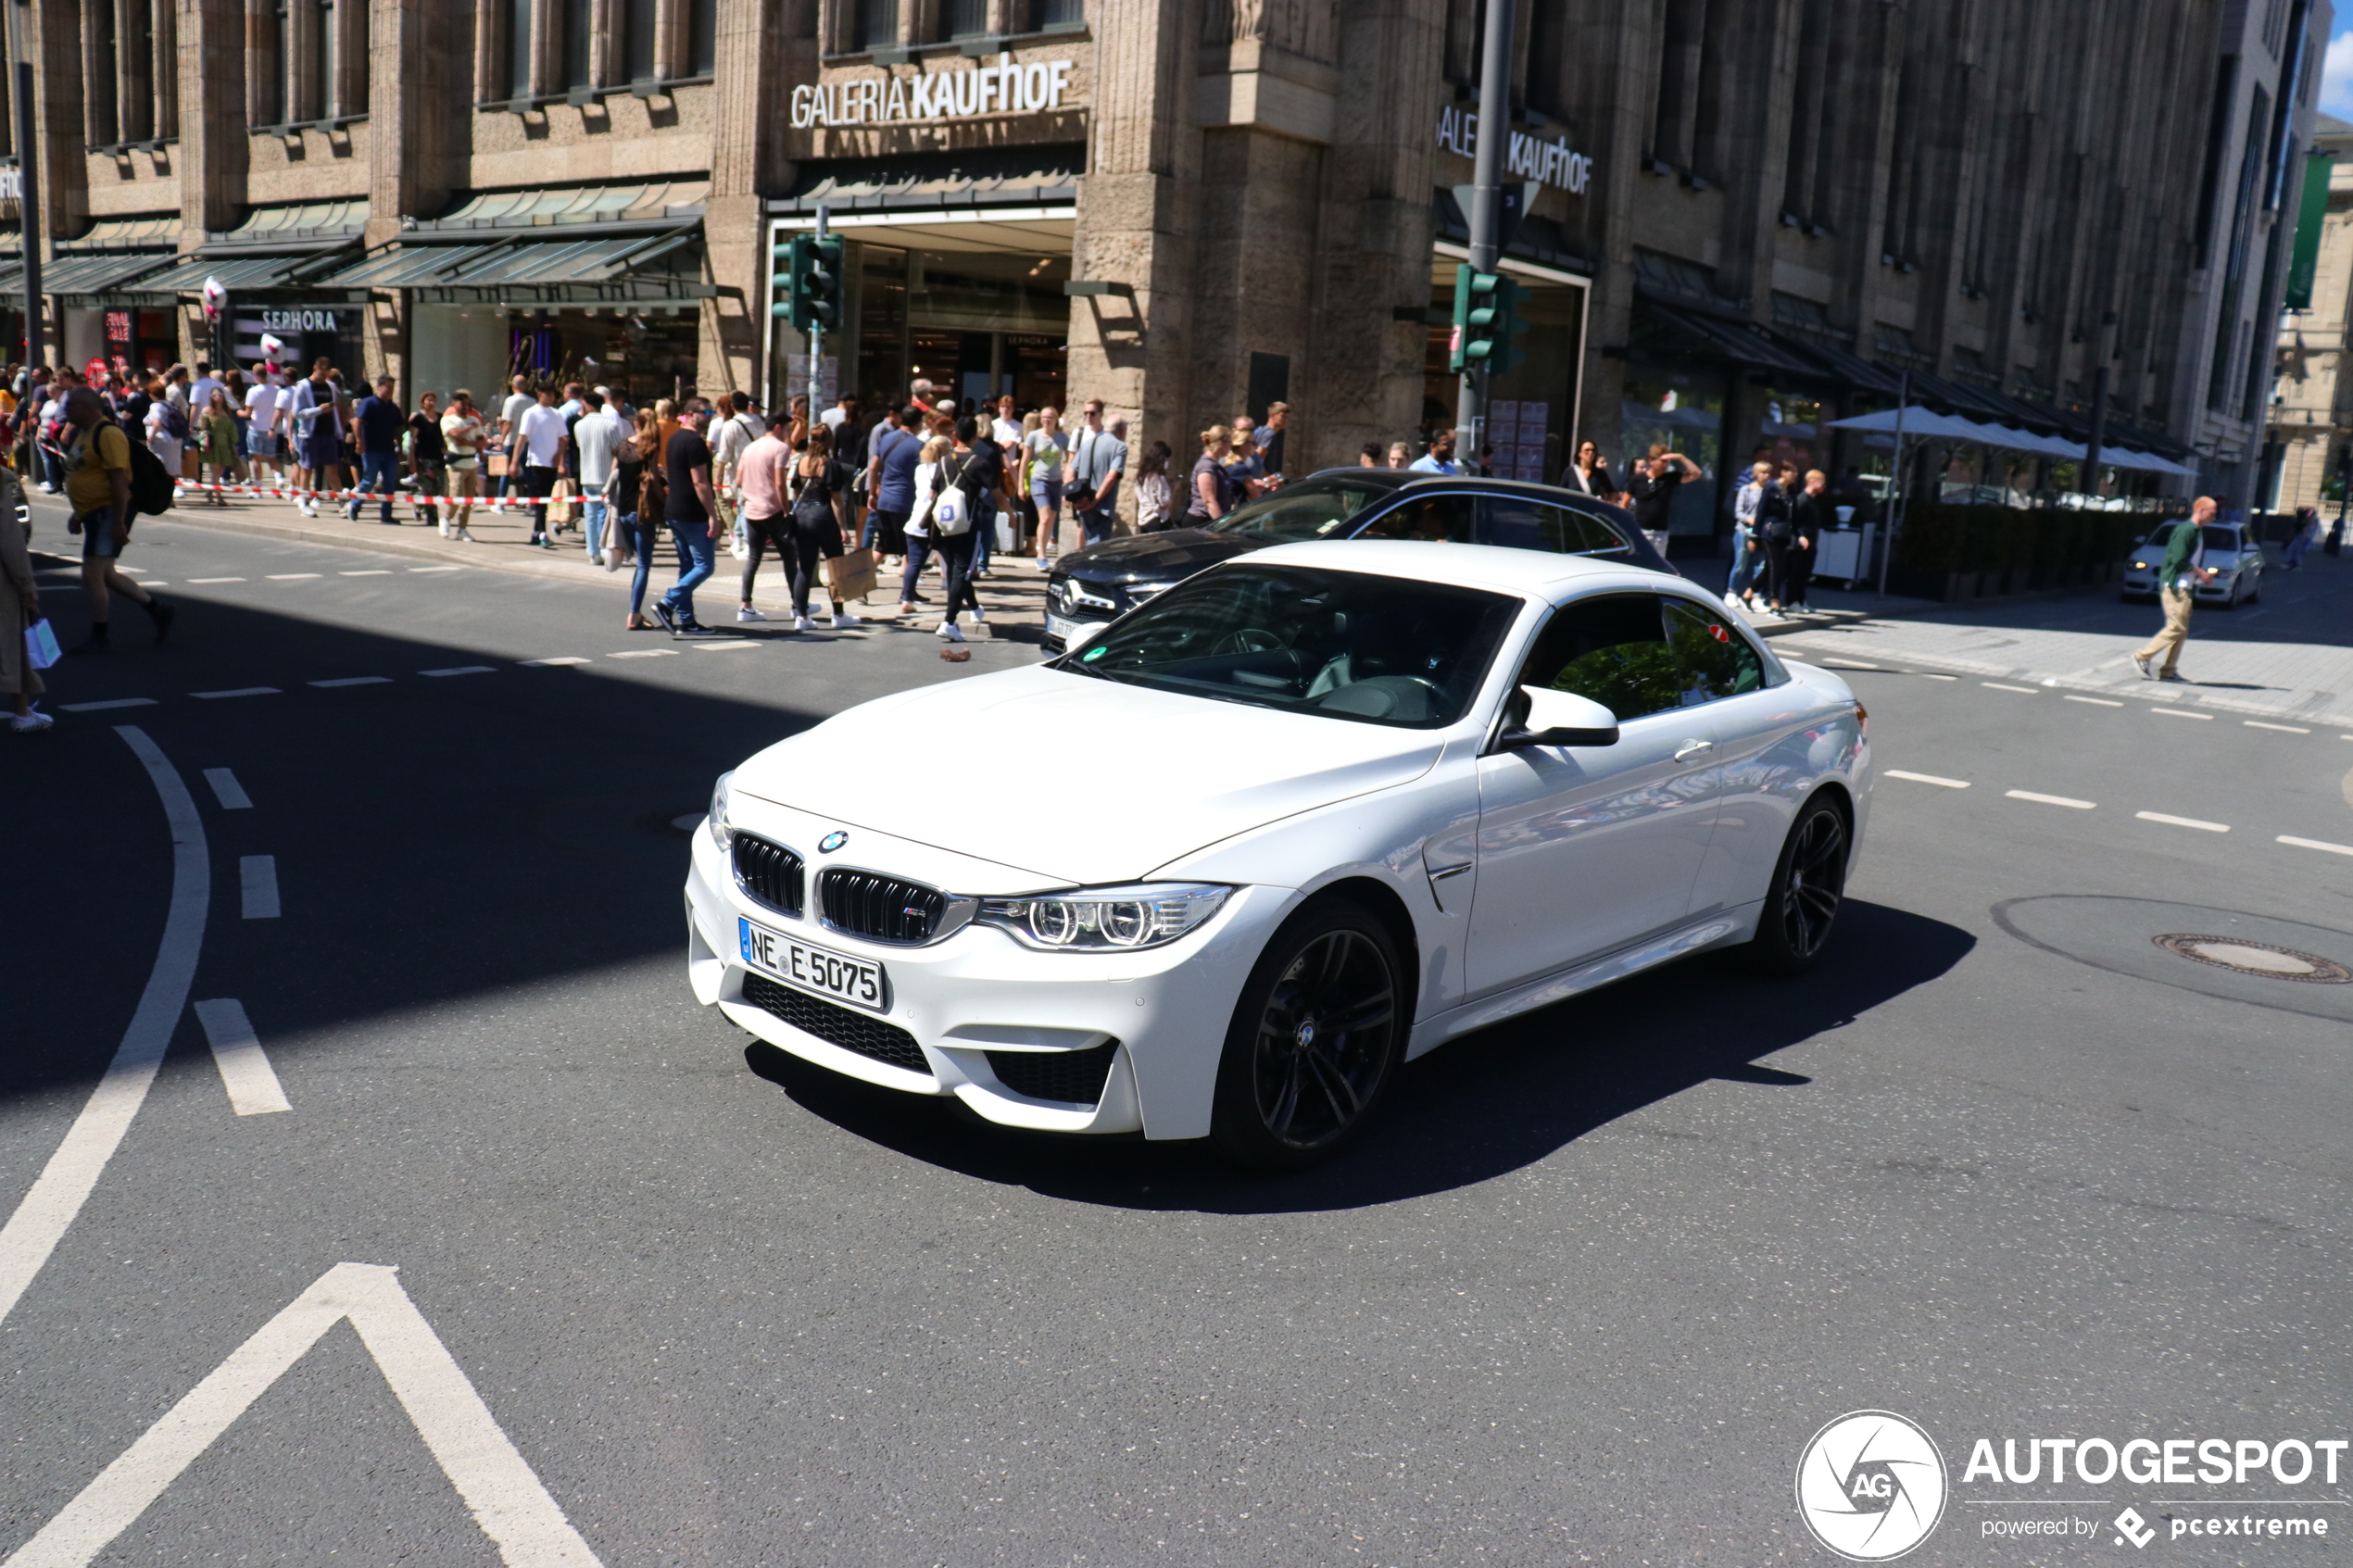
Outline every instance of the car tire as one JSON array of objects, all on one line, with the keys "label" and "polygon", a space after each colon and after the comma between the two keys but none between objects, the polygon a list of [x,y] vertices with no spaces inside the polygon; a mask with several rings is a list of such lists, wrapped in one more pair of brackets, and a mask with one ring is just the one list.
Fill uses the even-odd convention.
[{"label": "car tire", "polygon": [[1843,897],[1843,881],[1851,847],[1851,827],[1841,803],[1831,794],[1817,794],[1802,808],[1780,852],[1760,914],[1756,934],[1750,945],[1751,960],[1765,973],[1793,977],[1813,968],[1824,950]]},{"label": "car tire", "polygon": [[1358,1139],[1397,1073],[1408,1029],[1406,972],[1386,927],[1358,904],[1336,898],[1312,903],[1287,921],[1268,944],[1241,991],[1227,1035],[1214,1091],[1212,1141],[1222,1153],[1239,1162],[1267,1170],[1301,1170],[1330,1159]]}]

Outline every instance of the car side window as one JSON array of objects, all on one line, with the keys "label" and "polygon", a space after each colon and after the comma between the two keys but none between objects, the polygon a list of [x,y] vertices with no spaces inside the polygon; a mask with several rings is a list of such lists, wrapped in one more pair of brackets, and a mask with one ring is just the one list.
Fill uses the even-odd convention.
[{"label": "car side window", "polygon": [[1573,509],[1518,495],[1482,495],[1478,498],[1475,538],[1477,543],[1562,554],[1593,554],[1628,550],[1627,543],[1599,519]]},{"label": "car side window", "polygon": [[1666,602],[1666,622],[1680,678],[1682,705],[1691,706],[1760,689],[1767,684],[1762,659],[1749,643],[1721,617],[1695,604],[1669,596]]},{"label": "car side window", "polygon": [[1611,594],[1574,601],[1559,608],[1539,635],[1523,668],[1518,684],[1572,692],[1604,705],[1622,721],[1682,706],[1684,683],[1665,632],[1659,595]]},{"label": "car side window", "polygon": [[1351,537],[1362,538],[1467,543],[1472,541],[1472,496],[1457,492],[1409,495],[1371,520]]}]

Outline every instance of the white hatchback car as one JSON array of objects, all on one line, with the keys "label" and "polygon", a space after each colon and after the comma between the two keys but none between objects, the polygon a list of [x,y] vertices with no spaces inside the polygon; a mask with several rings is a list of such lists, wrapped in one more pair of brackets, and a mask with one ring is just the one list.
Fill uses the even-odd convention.
[{"label": "white hatchback car", "polygon": [[[1869,815],[1866,712],[1836,675],[1782,663],[1705,589],[1618,564],[1474,545],[1356,542],[1274,547],[1189,578],[1053,662],[907,691],[866,703],[756,755],[720,781],[686,884],[693,994],[757,1036],[833,1071],[915,1094],[957,1097],[985,1119],[1017,1127],[1215,1140],[1247,1162],[1298,1167],[1332,1154],[1356,1135],[1404,1060],[1472,1030],[1692,953],[1744,942],[1779,972],[1808,968],[1827,940]],[[1052,770],[1053,813],[982,808],[976,783],[1037,779]]]}]

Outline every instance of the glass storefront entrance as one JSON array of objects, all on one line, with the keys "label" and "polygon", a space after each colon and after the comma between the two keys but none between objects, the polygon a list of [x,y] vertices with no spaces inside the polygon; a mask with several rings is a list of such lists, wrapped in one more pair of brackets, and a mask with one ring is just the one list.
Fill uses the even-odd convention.
[{"label": "glass storefront entrance", "polygon": [[913,380],[925,379],[959,399],[988,399],[1010,392],[1024,409],[1063,403],[1065,395],[1068,302],[1062,289],[1070,273],[1067,257],[925,250],[862,242],[851,245],[856,257],[848,269],[855,281],[852,342],[838,347],[857,367],[852,385],[872,401],[905,396]]},{"label": "glass storefront entrance", "polygon": [[[1520,364],[1491,380],[1487,437],[1497,477],[1556,483],[1571,459],[1583,359],[1586,285],[1521,270],[1507,260],[1504,270],[1529,291],[1520,313],[1530,328],[1516,340],[1525,357]],[[1458,382],[1448,367],[1451,325],[1431,325],[1426,349],[1422,436],[1454,426]],[[1430,320],[1452,321],[1456,259],[1442,255],[1433,259]]]}]

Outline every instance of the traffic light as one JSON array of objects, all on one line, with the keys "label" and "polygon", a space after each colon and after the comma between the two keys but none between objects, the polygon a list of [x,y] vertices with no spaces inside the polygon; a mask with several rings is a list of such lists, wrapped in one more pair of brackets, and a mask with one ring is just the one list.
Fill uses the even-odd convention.
[{"label": "traffic light", "polygon": [[784,264],[776,282],[786,297],[772,307],[772,314],[787,318],[794,328],[800,332],[837,330],[841,320],[843,241],[836,236],[802,234],[774,249],[774,258]]},{"label": "traffic light", "polygon": [[1498,273],[1477,273],[1467,263],[1457,266],[1453,335],[1450,349],[1450,369],[1456,373],[1477,369],[1493,373],[1507,371],[1524,360],[1525,353],[1516,343],[1517,336],[1529,330],[1529,323],[1518,317],[1518,307],[1529,297],[1529,291],[1510,277]]}]

